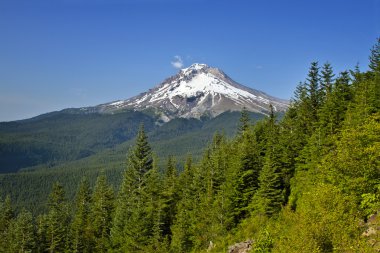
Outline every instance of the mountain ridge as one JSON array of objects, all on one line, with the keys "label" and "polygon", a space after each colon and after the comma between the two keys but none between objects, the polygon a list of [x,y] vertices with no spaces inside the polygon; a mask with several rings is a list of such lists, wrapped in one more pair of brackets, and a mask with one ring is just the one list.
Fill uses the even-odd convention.
[{"label": "mountain ridge", "polygon": [[132,109],[130,110],[143,111],[150,110],[161,118],[162,121],[166,122],[178,117],[189,118],[200,118],[204,116],[214,117],[226,111],[241,111],[244,107],[249,111],[258,113],[268,115],[270,110],[269,105],[271,104],[276,112],[284,112],[288,107],[289,101],[271,96],[261,91],[247,87],[236,82],[221,70],[217,68],[210,67],[206,64],[196,63],[188,67],[180,70],[177,74],[166,79],[155,87],[128,99],[111,102],[92,107],[84,107],[79,109],[84,112],[114,113],[121,110]]}]

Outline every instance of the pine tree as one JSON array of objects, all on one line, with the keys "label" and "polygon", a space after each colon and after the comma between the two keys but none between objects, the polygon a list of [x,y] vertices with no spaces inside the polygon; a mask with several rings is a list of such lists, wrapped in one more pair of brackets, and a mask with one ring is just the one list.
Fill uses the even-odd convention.
[{"label": "pine tree", "polygon": [[46,235],[48,251],[51,252],[61,252],[66,249],[66,245],[68,233],[69,218],[68,205],[66,201],[65,194],[63,187],[57,181],[53,186],[53,188],[48,200],[48,206],[49,210],[46,219]]},{"label": "pine tree", "polygon": [[194,192],[197,190],[193,188],[194,168],[192,164],[192,160],[191,156],[188,156],[185,164],[183,173],[179,176],[180,195],[180,199],[177,204],[177,212],[175,217],[173,226],[171,227],[172,237],[171,244],[171,248],[172,252],[189,252],[192,247],[191,235],[192,235],[190,227],[193,223],[191,212],[194,207]]},{"label": "pine tree", "polygon": [[281,164],[281,157],[279,156],[278,141],[278,127],[276,123],[276,119],[272,109],[271,114],[267,120],[268,128],[268,132],[267,151],[265,157],[265,162],[259,177],[259,188],[253,198],[252,206],[255,213],[264,214],[268,216],[271,216],[280,211],[282,206],[284,203],[284,190],[282,177]]},{"label": "pine tree", "polygon": [[91,202],[90,213],[90,232],[92,235],[93,243],[93,247],[92,251],[101,252],[107,252],[107,250],[110,246],[109,240],[112,221],[112,217],[114,209],[114,194],[113,190],[109,184],[108,186],[107,180],[105,175],[100,175],[97,179],[92,196]]},{"label": "pine tree", "polygon": [[14,229],[14,212],[11,204],[11,200],[9,195],[7,195],[5,201],[1,201],[1,198],[0,201],[0,249],[3,249],[4,252],[13,252],[12,248],[18,246],[16,245],[11,245],[15,243],[9,243],[12,239],[13,234],[12,233]]},{"label": "pine tree", "polygon": [[37,234],[36,232],[37,242],[37,252],[46,252],[48,247],[49,240],[47,231],[48,229],[47,214],[42,214],[44,215],[39,215],[36,220]]},{"label": "pine tree", "polygon": [[168,215],[165,211],[165,201],[162,196],[162,193],[164,190],[163,184],[161,176],[158,171],[158,168],[154,158],[153,168],[146,173],[146,194],[145,192],[146,199],[144,200],[145,204],[146,222],[146,226],[150,229],[147,232],[147,236],[149,240],[146,246],[142,251],[145,252],[168,252],[169,246],[169,234],[165,234],[164,231],[166,227],[165,223],[165,219]]},{"label": "pine tree", "polygon": [[178,186],[177,170],[175,165],[175,161],[173,157],[169,155],[168,159],[163,184],[163,188],[162,195],[164,207],[163,212],[164,212],[163,225],[163,235],[168,237],[170,241],[171,235],[171,228],[176,212],[176,206],[178,199]]},{"label": "pine tree", "polygon": [[373,111],[370,112],[372,113],[380,111],[380,37],[379,37],[376,44],[375,44],[371,50],[370,61],[369,67],[373,73],[374,75],[373,81],[371,83],[371,88],[373,93],[371,97],[371,102],[373,105]]},{"label": "pine tree", "polygon": [[36,243],[35,230],[33,218],[31,213],[23,209],[18,215],[15,221],[12,223],[11,228],[8,234],[8,246],[9,252],[34,252],[36,248]]},{"label": "pine tree", "polygon": [[71,224],[71,231],[70,235],[71,251],[74,252],[90,252],[89,218],[90,208],[91,193],[89,184],[86,178],[82,179],[82,180],[77,193],[75,205],[75,214],[73,220]]},{"label": "pine tree", "polygon": [[241,135],[249,129],[250,123],[250,119],[249,114],[246,108],[247,107],[243,107],[239,121],[238,130],[238,135]]},{"label": "pine tree", "polygon": [[193,159],[191,155],[189,153],[186,157],[186,159],[184,164],[184,168],[183,172],[179,175],[178,181],[179,189],[178,188],[179,194],[179,198],[182,199],[185,194],[188,193],[188,189],[190,189],[192,183],[193,171]]},{"label": "pine tree", "polygon": [[1,202],[0,200],[0,233],[2,233],[6,231],[10,223],[14,217],[14,212],[12,208],[11,201],[11,199],[9,195],[7,195],[4,202]]},{"label": "pine tree", "polygon": [[309,117],[310,111],[306,83],[300,82],[296,88],[292,101],[291,105],[286,114],[285,117],[288,121],[291,121],[292,132],[298,133],[297,134],[301,144],[306,139],[306,135],[309,133],[310,123]]},{"label": "pine tree", "polygon": [[325,103],[320,110],[319,115],[320,121],[319,123],[322,130],[320,138],[324,138],[325,134],[333,134],[339,129],[343,122],[347,110],[350,102],[352,99],[352,91],[350,85],[351,80],[348,72],[346,71],[340,74],[333,86],[331,94],[328,98]]},{"label": "pine tree", "polygon": [[380,36],[377,40],[376,44],[372,47],[371,52],[371,54],[369,58],[370,62],[369,64],[369,68],[375,73],[380,73]]},{"label": "pine tree", "polygon": [[130,151],[131,155],[129,157],[128,166],[136,170],[139,176],[138,181],[139,185],[143,184],[142,180],[142,176],[151,169],[152,169],[153,163],[152,153],[151,148],[148,142],[148,139],[145,133],[144,126],[145,125],[141,124],[140,127],[137,137],[135,147]]},{"label": "pine tree", "polygon": [[334,80],[334,76],[333,70],[331,64],[327,62],[327,63],[324,64],[321,71],[321,80],[320,91],[323,102],[324,101],[327,99],[331,93]]},{"label": "pine tree", "polygon": [[151,149],[146,136],[143,125],[141,125],[136,141],[135,146],[129,151],[127,164],[127,168],[124,173],[123,181],[119,192],[113,225],[111,233],[111,238],[113,246],[116,249],[129,252],[130,251],[135,252],[140,250],[148,244],[148,240],[152,233],[151,221],[145,219],[147,215],[147,209],[144,203],[150,197],[146,190],[147,185],[147,173],[153,169],[153,159]]},{"label": "pine tree", "polygon": [[[309,115],[308,120],[309,120],[313,123],[317,122],[318,119],[317,114],[319,107],[321,103],[320,86],[320,78],[319,71],[318,62],[312,62],[310,67],[306,84],[306,89],[308,93],[307,97],[307,101],[309,109]],[[308,127],[310,128],[313,127],[312,125]]]},{"label": "pine tree", "polygon": [[254,133],[251,131],[247,131],[243,133],[240,142],[240,164],[238,169],[236,173],[236,180],[233,185],[234,189],[233,203],[232,203],[234,211],[234,223],[236,224],[242,219],[247,217],[248,212],[247,208],[252,198],[258,187],[259,183],[259,176],[262,166],[260,155],[260,149],[256,142]]}]

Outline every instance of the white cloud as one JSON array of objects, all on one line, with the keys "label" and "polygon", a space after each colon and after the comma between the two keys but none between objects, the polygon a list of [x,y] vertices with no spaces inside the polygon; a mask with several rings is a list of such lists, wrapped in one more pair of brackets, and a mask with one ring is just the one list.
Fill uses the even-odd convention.
[{"label": "white cloud", "polygon": [[175,60],[171,61],[172,66],[177,69],[179,69],[183,67],[184,66],[182,58],[180,56],[176,55],[175,57],[174,55],[174,59]]}]

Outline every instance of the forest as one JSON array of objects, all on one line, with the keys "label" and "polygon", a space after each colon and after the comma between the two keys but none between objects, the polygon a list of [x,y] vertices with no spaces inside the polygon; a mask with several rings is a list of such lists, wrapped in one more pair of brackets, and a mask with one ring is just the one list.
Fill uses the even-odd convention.
[{"label": "forest", "polygon": [[[34,216],[27,208],[16,212],[9,196],[0,201],[0,252],[228,252],[229,246],[242,241],[251,240],[251,252],[380,252],[380,218],[376,215],[380,210],[380,37],[370,51],[368,71],[361,71],[358,65],[352,70],[335,73],[330,63],[312,62],[306,80],[297,86],[289,109],[280,120],[273,111],[268,117],[252,122],[247,111],[242,110],[236,137],[228,138],[222,133],[215,133],[199,162],[193,162],[190,154],[184,161],[177,161],[171,156],[158,158],[153,152],[143,125],[139,129],[135,143],[128,152],[126,167],[119,188],[112,185],[104,172],[99,175],[93,187],[85,177],[78,186],[75,199],[68,198],[60,181],[55,183],[46,202],[46,212]],[[163,169],[157,164],[163,158],[167,161]],[[178,168],[177,163],[182,164],[183,170]]]}]

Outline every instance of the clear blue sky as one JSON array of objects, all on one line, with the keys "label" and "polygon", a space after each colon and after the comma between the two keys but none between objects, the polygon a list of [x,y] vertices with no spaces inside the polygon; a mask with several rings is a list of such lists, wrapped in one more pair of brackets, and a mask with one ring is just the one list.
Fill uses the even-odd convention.
[{"label": "clear blue sky", "polygon": [[23,119],[43,113],[70,107],[88,106],[131,97],[152,87],[179,71],[171,65],[180,57],[185,67],[195,62],[201,62],[221,69],[238,82],[281,98],[290,98],[297,83],[304,80],[311,61],[331,62],[337,72],[353,67],[359,62],[362,69],[366,69],[370,49],[380,34],[380,0],[237,0],[44,0],[0,0],[0,121]]}]

